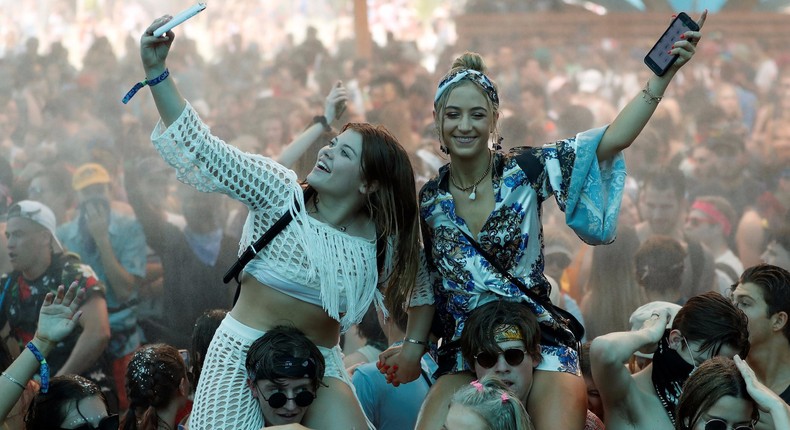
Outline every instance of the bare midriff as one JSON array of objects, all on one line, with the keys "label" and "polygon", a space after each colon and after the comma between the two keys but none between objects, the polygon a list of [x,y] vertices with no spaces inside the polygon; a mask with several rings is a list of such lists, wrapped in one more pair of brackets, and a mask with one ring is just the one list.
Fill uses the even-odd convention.
[{"label": "bare midriff", "polygon": [[340,327],[339,322],[330,317],[322,307],[299,300],[261,283],[251,276],[245,273],[242,279],[241,293],[237,302],[230,313],[237,320],[243,324],[258,330],[267,331],[279,325],[292,325],[299,329],[316,344],[330,349],[339,343]]}]

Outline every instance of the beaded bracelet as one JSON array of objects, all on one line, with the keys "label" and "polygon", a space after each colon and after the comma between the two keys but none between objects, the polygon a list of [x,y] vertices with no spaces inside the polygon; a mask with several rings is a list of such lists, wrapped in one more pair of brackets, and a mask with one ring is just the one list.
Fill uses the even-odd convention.
[{"label": "beaded bracelet", "polygon": [[134,85],[127,93],[123,98],[122,101],[126,105],[138,91],[147,85],[147,86],[151,87],[156,85],[166,79],[169,75],[169,70],[166,68],[163,73],[156,77],[150,80],[146,79]]},{"label": "beaded bracelet", "polygon": [[50,371],[49,366],[46,360],[43,355],[38,349],[32,342],[28,342],[26,346],[33,354],[40,364],[39,374],[41,381],[41,386],[40,390],[43,394],[48,392]]},{"label": "beaded bracelet", "polygon": [[19,387],[23,390],[25,389],[25,386],[19,381],[10,375],[5,372],[1,372],[0,374],[11,382],[18,386]]}]

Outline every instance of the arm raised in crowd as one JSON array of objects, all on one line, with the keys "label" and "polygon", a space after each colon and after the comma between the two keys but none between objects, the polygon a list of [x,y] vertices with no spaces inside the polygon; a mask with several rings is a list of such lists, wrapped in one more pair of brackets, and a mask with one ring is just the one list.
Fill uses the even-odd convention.
[{"label": "arm raised in crowd", "polygon": [[[645,89],[632,99],[620,112],[604,134],[597,150],[597,157],[599,161],[610,159],[619,152],[629,147],[633,142],[647,123],[656,109],[659,101],[676,73],[684,64],[688,63],[694,54],[696,46],[702,36],[701,31],[688,31],[684,33],[683,40],[675,42],[671,53],[680,57],[663,76],[652,75],[647,83]],[[707,17],[707,9],[699,19],[698,24],[701,30]]]},{"label": "arm raised in crowd", "polygon": [[70,374],[81,374],[95,364],[100,358],[109,343],[111,333],[109,324],[106,300],[100,295],[91,296],[80,308],[81,316],[79,323],[83,329],[68,359],[55,376]]},{"label": "arm raised in crowd", "polygon": [[[152,36],[155,30],[170,20],[172,16],[166,15],[154,21],[145,31],[141,38],[141,58],[147,80],[152,80],[162,75],[166,69],[165,62],[175,36],[172,30],[159,37]],[[186,102],[178,90],[173,79],[165,79],[156,85],[150,87],[157,108],[163,122],[166,127],[176,121],[186,106]]]},{"label": "arm raised in crowd", "polygon": [[[286,167],[291,168],[296,162],[325,131],[323,124],[320,122],[314,122],[304,131],[285,147],[280,154],[275,160]],[[332,124],[333,121],[339,118],[342,112],[336,112],[337,107],[340,102],[345,103],[348,98],[346,89],[343,87],[342,82],[338,81],[332,88],[325,101],[324,114],[324,118],[327,124]]]},{"label": "arm raised in crowd", "polygon": [[[66,290],[63,286],[59,287],[56,294],[48,293],[45,298],[39,314],[39,318],[36,333],[31,343],[46,357],[60,341],[67,337],[76,327],[82,313],[78,308],[84,296],[84,292],[79,292],[79,285],[75,282]],[[0,424],[4,421],[7,415],[19,398],[24,390],[27,383],[39,369],[40,363],[29,349],[25,348],[13,363],[2,374],[0,378]]]},{"label": "arm raised in crowd", "polygon": [[606,384],[599,384],[599,390],[605,408],[629,403],[635,401],[629,394],[634,383],[632,376],[624,364],[635,352],[650,347],[656,346],[662,337],[670,318],[669,312],[664,309],[653,314],[651,318],[646,321],[640,330],[625,332],[616,332],[595,338],[591,344],[590,356],[593,380],[606,381]]}]

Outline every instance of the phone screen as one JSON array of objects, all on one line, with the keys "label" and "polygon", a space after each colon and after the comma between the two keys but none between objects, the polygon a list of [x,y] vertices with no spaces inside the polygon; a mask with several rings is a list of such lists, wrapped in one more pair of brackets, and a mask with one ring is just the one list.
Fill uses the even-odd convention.
[{"label": "phone screen", "polygon": [[658,75],[662,74],[672,63],[676,59],[676,55],[667,53],[672,49],[672,45],[679,40],[681,35],[687,31],[692,30],[689,25],[693,25],[693,21],[689,17],[686,21],[685,17],[679,16],[671,22],[670,26],[647,55],[646,63],[648,59],[661,70],[661,73],[655,70]]}]

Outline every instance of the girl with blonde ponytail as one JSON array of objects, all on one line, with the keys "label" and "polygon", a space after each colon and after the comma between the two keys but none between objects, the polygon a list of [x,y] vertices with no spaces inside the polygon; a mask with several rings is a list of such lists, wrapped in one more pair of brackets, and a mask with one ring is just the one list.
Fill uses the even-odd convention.
[{"label": "girl with blonde ponytail", "polygon": [[416,426],[420,429],[439,429],[443,423],[450,395],[471,380],[470,364],[464,362],[459,341],[466,320],[476,308],[495,300],[520,301],[536,315],[541,327],[541,360],[534,373],[534,383],[526,405],[536,429],[577,430],[584,427],[586,415],[586,388],[579,371],[578,339],[544,304],[552,289],[543,273],[542,204],[553,196],[575,234],[589,244],[609,244],[615,237],[626,172],[622,151],[631,145],[649,120],[668,85],[681,66],[689,62],[701,37],[700,31],[686,31],[670,51],[679,57],[667,74],[651,76],[643,90],[628,103],[611,124],[538,147],[520,147],[502,153],[497,125],[501,113],[497,85],[488,77],[481,55],[467,52],[458,58],[438,85],[434,99],[434,118],[441,148],[450,160],[420,191],[420,212],[429,271],[436,277],[433,304],[409,307],[407,342],[380,354],[380,368],[394,385],[409,382],[419,377],[419,360],[430,332],[443,339],[436,356],[439,367],[437,380],[427,397]]}]

